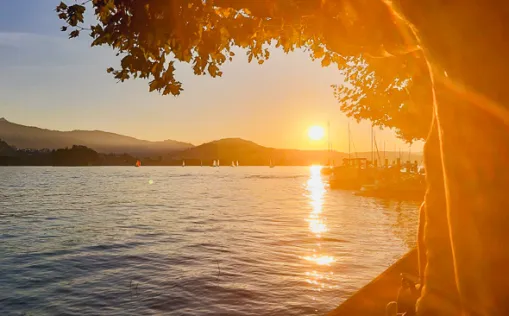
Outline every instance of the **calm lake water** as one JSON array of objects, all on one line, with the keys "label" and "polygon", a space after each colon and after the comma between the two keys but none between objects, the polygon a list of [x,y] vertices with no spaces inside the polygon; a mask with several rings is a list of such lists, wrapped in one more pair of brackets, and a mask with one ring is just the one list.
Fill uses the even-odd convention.
[{"label": "calm lake water", "polygon": [[345,191],[330,191],[318,168],[269,167],[184,167],[7,168],[0,168],[0,315],[324,315],[381,272],[409,249],[415,242],[417,219],[417,205],[359,197]]}]

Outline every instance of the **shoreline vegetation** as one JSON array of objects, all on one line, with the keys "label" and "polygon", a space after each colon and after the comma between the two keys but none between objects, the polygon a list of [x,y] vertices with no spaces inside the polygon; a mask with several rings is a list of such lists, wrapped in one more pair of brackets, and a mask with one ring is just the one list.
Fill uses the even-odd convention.
[{"label": "shoreline vegetation", "polygon": [[[70,148],[65,148],[53,150],[47,149],[40,150],[26,149],[15,150],[14,153],[7,155],[0,151],[0,166],[90,166],[135,166],[138,159],[141,163],[141,166],[182,166],[183,160],[186,167],[209,167],[213,166],[213,162],[219,160],[222,166],[227,167],[231,166],[232,161],[239,161],[239,166],[269,166],[270,159],[251,158],[239,159],[230,159],[226,158],[222,159],[206,158],[202,159],[192,158],[175,158],[162,156],[141,158],[127,154],[107,154],[99,153],[87,147],[79,145],[75,145]],[[319,159],[297,159],[273,160],[275,166],[279,167],[290,166],[306,166],[324,164],[324,161]]]},{"label": "shoreline vegetation", "polygon": [[[142,166],[182,166],[184,161],[186,166],[212,166],[215,160],[219,160],[222,166],[230,166],[232,161],[239,162],[239,166],[267,166],[272,162],[276,166],[306,166],[319,164],[326,165],[330,161],[339,161],[349,154],[334,152],[332,156],[335,159],[328,159],[329,155],[326,151],[273,149],[261,146],[251,142],[240,139],[223,139],[181,151],[176,151],[161,155],[144,157],[125,153],[101,153],[84,145],[74,145],[70,147],[55,149],[19,149],[0,140],[0,166],[135,166],[136,162],[140,161]],[[396,157],[398,153],[390,152],[385,155]],[[359,156],[369,156],[371,153],[358,153]],[[413,154],[416,158],[420,154]]]}]

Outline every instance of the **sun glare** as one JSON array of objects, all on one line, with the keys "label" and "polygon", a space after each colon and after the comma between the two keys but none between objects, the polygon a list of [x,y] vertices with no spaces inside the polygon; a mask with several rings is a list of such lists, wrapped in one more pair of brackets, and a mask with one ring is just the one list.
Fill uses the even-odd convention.
[{"label": "sun glare", "polygon": [[324,128],[320,126],[311,126],[308,131],[308,135],[311,140],[320,140],[324,137],[325,133]]}]

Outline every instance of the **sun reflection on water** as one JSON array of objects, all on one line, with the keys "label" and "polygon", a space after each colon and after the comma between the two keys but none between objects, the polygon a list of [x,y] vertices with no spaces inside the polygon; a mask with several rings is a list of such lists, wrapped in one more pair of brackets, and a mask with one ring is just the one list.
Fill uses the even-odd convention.
[{"label": "sun reflection on water", "polygon": [[309,193],[310,203],[312,210],[307,220],[309,223],[309,228],[311,232],[315,234],[317,238],[320,238],[323,233],[327,232],[327,226],[324,219],[322,215],[323,210],[322,208],[323,202],[323,198],[326,190],[320,174],[321,166],[311,166],[310,171],[310,177],[307,183],[307,189]]},{"label": "sun reflection on water", "polygon": [[331,289],[335,287],[331,285],[333,275],[333,271],[326,271],[335,261],[334,257],[326,253],[322,246],[321,237],[328,232],[327,221],[323,213],[324,196],[326,192],[324,183],[321,174],[321,166],[310,166],[310,177],[307,182],[307,189],[311,211],[306,220],[309,224],[309,229],[316,239],[316,243],[310,254],[301,258],[311,263],[316,270],[305,272],[306,282],[313,286],[313,290],[320,291],[324,289]]},{"label": "sun reflection on water", "polygon": [[312,261],[317,264],[320,265],[329,265],[335,261],[334,257],[325,255],[321,256],[314,255],[312,256],[307,256],[303,258],[309,261]]}]

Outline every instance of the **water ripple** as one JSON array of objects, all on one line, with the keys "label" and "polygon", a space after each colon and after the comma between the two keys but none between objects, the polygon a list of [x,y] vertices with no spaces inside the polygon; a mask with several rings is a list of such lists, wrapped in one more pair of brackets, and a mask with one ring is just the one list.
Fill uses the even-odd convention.
[{"label": "water ripple", "polygon": [[330,191],[316,168],[183,168],[0,168],[0,268],[0,315],[242,315],[324,315],[393,262],[415,243],[417,205],[383,201],[355,196],[348,192]]}]

